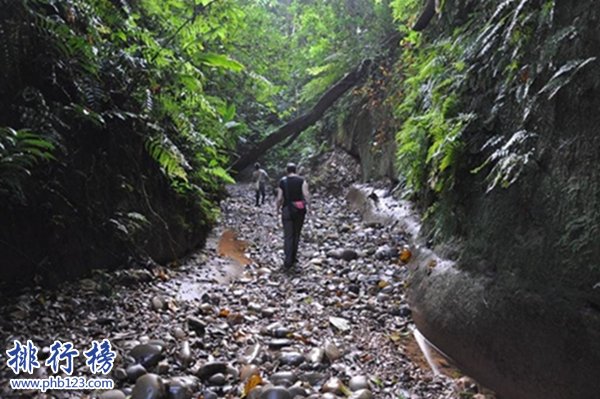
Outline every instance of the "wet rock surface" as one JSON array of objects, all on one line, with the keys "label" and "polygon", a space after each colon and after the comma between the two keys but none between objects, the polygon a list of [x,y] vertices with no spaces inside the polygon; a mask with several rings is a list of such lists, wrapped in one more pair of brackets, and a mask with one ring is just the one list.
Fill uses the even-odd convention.
[{"label": "wet rock surface", "polygon": [[[250,398],[282,399],[297,397],[322,398],[459,398],[461,391],[450,378],[433,374],[425,365],[413,360],[405,346],[411,335],[412,320],[405,301],[404,285],[409,271],[397,254],[407,243],[398,227],[364,222],[357,213],[350,212],[343,197],[316,193],[302,235],[298,265],[292,272],[282,272],[283,246],[281,221],[272,206],[253,207],[253,191],[248,185],[230,187],[231,197],[222,203],[221,229],[232,229],[247,245],[245,252],[252,261],[247,267],[216,253],[218,229],[204,248],[178,265],[161,266],[152,265],[145,269],[95,273],[91,278],[65,284],[59,292],[32,288],[0,306],[0,319],[4,320],[0,335],[4,351],[17,339],[23,342],[30,339],[41,348],[50,346],[55,339],[70,340],[79,351],[88,350],[92,340],[109,339],[117,355],[112,375],[117,391],[61,391],[50,397],[65,398],[98,397],[102,394],[117,398],[123,393],[134,398],[239,398],[246,394]],[[74,376],[103,377],[91,375],[82,356],[75,360]],[[8,368],[0,368],[0,382],[14,377]],[[0,397],[10,397],[13,393],[5,384],[0,389]],[[51,374],[47,366],[42,366],[40,373]]]}]

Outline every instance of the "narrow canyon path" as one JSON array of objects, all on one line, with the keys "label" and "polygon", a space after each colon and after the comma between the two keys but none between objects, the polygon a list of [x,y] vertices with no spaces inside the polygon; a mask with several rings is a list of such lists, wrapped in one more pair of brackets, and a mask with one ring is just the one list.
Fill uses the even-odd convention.
[{"label": "narrow canyon path", "polygon": [[[39,346],[42,359],[55,339],[73,342],[75,347],[84,348],[93,340],[109,339],[118,354],[110,375],[115,381],[115,391],[52,391],[45,393],[10,390],[7,380],[14,377],[6,365],[5,353],[0,354],[0,397],[78,398],[85,397],[149,399],[248,398],[281,399],[298,397],[319,398],[457,398],[476,393],[475,388],[443,375],[434,374],[422,357],[412,331],[411,313],[405,301],[404,287],[410,268],[401,260],[408,233],[396,224],[387,226],[363,219],[349,207],[343,190],[332,195],[316,190],[304,228],[299,253],[299,267],[292,273],[282,273],[283,246],[281,222],[271,202],[255,208],[251,185],[238,184],[229,188],[229,196],[222,204],[221,220],[205,247],[178,264],[96,273],[90,278],[68,283],[55,292],[33,287],[0,308],[1,341],[7,349],[14,340],[31,340]],[[74,375],[91,376],[82,359],[76,359]],[[33,373],[43,379],[52,373],[43,366]]]}]

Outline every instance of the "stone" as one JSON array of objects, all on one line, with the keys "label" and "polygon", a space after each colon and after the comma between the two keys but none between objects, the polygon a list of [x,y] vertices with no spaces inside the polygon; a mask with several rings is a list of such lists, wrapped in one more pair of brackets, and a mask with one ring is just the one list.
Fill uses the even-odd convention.
[{"label": "stone", "polygon": [[275,386],[271,387],[267,387],[261,391],[260,399],[293,399],[290,393],[286,388],[279,386]]},{"label": "stone", "polygon": [[158,375],[154,374],[145,374],[137,379],[132,394],[131,399],[166,399],[166,391],[165,386],[161,379]]},{"label": "stone", "polygon": [[303,397],[309,396],[308,395],[308,391],[302,387],[297,385],[290,387],[288,390],[292,398]]},{"label": "stone", "polygon": [[168,361],[164,360],[164,361],[159,362],[157,366],[156,367],[156,373],[160,375],[168,374],[171,368],[171,367]]},{"label": "stone", "polygon": [[113,369],[113,371],[112,373],[114,378],[119,381],[123,381],[127,379],[128,377],[128,375],[125,369],[120,367]]},{"label": "stone", "polygon": [[135,364],[128,367],[127,367],[126,371],[126,375],[129,380],[133,382],[137,380],[138,378],[147,373],[147,371],[143,365],[139,364]]},{"label": "stone", "polygon": [[277,338],[277,339],[270,340],[268,344],[269,348],[274,349],[280,349],[285,347],[290,346],[294,343],[292,340],[285,338]]},{"label": "stone", "polygon": [[181,340],[186,338],[187,335],[186,334],[184,330],[180,327],[175,327],[173,330],[173,334],[176,338]]},{"label": "stone", "polygon": [[226,376],[222,373],[217,373],[208,378],[208,382],[210,385],[219,386],[225,385],[226,381]]},{"label": "stone", "polygon": [[205,334],[206,330],[206,323],[203,321],[195,317],[189,317],[187,321],[188,325],[191,330],[195,331],[198,336],[202,336]]},{"label": "stone", "polygon": [[351,391],[358,391],[360,390],[369,388],[369,384],[368,379],[366,376],[362,375],[358,375],[352,377],[349,382],[348,385]]},{"label": "stone", "polygon": [[171,383],[185,387],[191,391],[194,392],[198,390],[199,384],[200,386],[199,380],[197,377],[188,375],[189,376],[179,376],[173,377],[170,379]]},{"label": "stone", "polygon": [[205,390],[204,392],[203,390],[202,397],[205,399],[217,399],[219,398],[218,395],[211,390]]},{"label": "stone", "polygon": [[354,260],[358,258],[358,254],[356,250],[350,249],[346,248],[348,249],[343,249],[341,253],[341,258],[346,261],[349,261]]},{"label": "stone", "polygon": [[168,399],[191,399],[193,395],[192,390],[187,386],[175,380],[168,383]]},{"label": "stone", "polygon": [[329,341],[325,345],[324,350],[327,357],[330,361],[330,362],[334,362],[340,358],[341,358],[342,354],[339,348],[333,343]]},{"label": "stone", "polygon": [[126,395],[121,391],[119,390],[110,390],[104,392],[97,397],[100,399],[126,399]]},{"label": "stone", "polygon": [[324,392],[328,392],[336,395],[341,394],[343,394],[343,385],[340,379],[338,378],[335,377],[331,378],[323,385],[322,390]]},{"label": "stone", "polygon": [[315,386],[319,384],[326,379],[326,375],[323,374],[318,372],[306,372],[300,375],[299,374],[299,379],[306,382],[307,383],[311,386]]},{"label": "stone", "polygon": [[162,356],[162,349],[160,346],[153,344],[141,344],[134,347],[129,353],[130,356],[134,358],[137,363],[139,363],[145,367],[152,367],[156,365],[161,360]]},{"label": "stone", "polygon": [[227,371],[228,364],[225,362],[216,361],[214,362],[210,362],[206,363],[202,366],[200,368],[196,374],[199,379],[203,380],[207,380],[215,374],[220,373],[225,374]]},{"label": "stone", "polygon": [[349,399],[371,399],[374,397],[373,396],[372,392],[368,389],[362,389],[355,392],[353,392]]},{"label": "stone", "polygon": [[165,307],[165,303],[161,296],[154,296],[153,298],[152,296],[151,302],[153,309],[157,311],[163,310]]},{"label": "stone", "polygon": [[279,358],[279,362],[284,365],[298,366],[303,363],[305,359],[303,355],[297,352],[282,352]]},{"label": "stone", "polygon": [[285,386],[289,386],[295,383],[298,379],[297,375],[291,371],[280,371],[270,376],[269,380],[270,380],[272,384],[277,385]]},{"label": "stone", "polygon": [[321,348],[313,348],[309,353],[307,356],[307,361],[313,365],[318,365],[322,363],[325,356],[325,350]]},{"label": "stone", "polygon": [[190,364],[192,361],[192,356],[189,341],[188,342],[187,340],[182,342],[181,347],[178,353],[178,359],[183,368],[187,368]]}]

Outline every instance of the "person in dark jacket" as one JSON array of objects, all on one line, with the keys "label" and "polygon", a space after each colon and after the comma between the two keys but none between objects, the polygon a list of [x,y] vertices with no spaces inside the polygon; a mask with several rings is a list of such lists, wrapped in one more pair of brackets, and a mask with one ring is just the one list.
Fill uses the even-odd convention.
[{"label": "person in dark jacket", "polygon": [[284,269],[289,269],[297,262],[297,254],[300,237],[301,232],[310,199],[310,194],[306,180],[300,176],[296,174],[296,165],[292,163],[288,163],[287,168],[287,175],[280,180],[277,191],[276,208],[281,210],[284,233],[284,251],[285,255],[284,264]]}]

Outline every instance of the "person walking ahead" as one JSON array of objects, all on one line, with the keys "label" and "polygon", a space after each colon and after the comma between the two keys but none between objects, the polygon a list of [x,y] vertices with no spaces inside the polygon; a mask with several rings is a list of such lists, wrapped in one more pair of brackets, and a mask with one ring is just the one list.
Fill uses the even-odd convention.
[{"label": "person walking ahead", "polygon": [[267,173],[264,169],[260,168],[260,164],[258,162],[254,164],[255,170],[253,173],[253,178],[255,182],[256,198],[256,206],[264,204],[266,192],[265,187],[269,177]]},{"label": "person walking ahead", "polygon": [[290,162],[287,166],[287,175],[280,180],[277,191],[276,208],[281,209],[284,234],[284,252],[285,254],[284,265],[285,270],[290,268],[297,262],[297,253],[301,231],[304,221],[310,196],[307,182],[300,176],[296,175],[296,165]]}]

